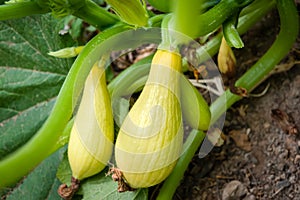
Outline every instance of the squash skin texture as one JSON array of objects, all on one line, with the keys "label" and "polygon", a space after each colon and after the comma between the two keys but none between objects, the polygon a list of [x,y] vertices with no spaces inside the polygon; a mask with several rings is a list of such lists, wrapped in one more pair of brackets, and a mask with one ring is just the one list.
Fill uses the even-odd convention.
[{"label": "squash skin texture", "polygon": [[150,72],[148,79],[144,88],[138,99],[130,110],[121,127],[116,141],[115,152],[115,157],[118,168],[121,170],[126,181],[132,188],[140,188],[153,186],[163,181],[172,171],[182,151],[183,133],[182,118],[179,93],[180,89],[179,82],[181,66],[181,56],[177,53],[165,50],[158,50],[152,60]]},{"label": "squash skin texture", "polygon": [[68,148],[68,155],[73,177],[79,180],[89,177],[98,173],[105,168],[111,156],[113,148],[114,131],[113,124],[113,118],[110,100],[106,85],[105,72],[103,67],[99,67],[95,63],[86,81],[78,111],[72,128]]}]

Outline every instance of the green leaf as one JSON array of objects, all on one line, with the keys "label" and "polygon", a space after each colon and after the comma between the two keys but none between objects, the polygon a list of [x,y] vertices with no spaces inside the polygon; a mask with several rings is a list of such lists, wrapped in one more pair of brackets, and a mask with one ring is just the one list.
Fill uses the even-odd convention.
[{"label": "green leaf", "polygon": [[66,148],[62,148],[56,152],[42,162],[34,171],[29,174],[23,182],[19,185],[7,196],[6,200],[22,200],[37,199],[58,200],[62,198],[57,194],[57,190],[60,184],[59,180],[56,178],[56,174],[57,168],[63,157],[64,151],[65,153]]},{"label": "green leaf", "polygon": [[[148,188],[128,192],[120,193],[117,190],[118,185],[117,182],[113,181],[111,177],[106,175],[107,171],[108,171],[108,167],[103,170],[103,171],[96,175],[81,181],[80,186],[80,190],[79,188],[78,194],[83,196],[82,200],[91,200],[95,199],[108,200],[144,200],[148,199]],[[71,176],[71,169],[67,157],[66,152],[64,158],[59,167],[57,172],[57,176],[59,180],[68,185],[70,184]]]},{"label": "green leaf", "polygon": [[105,175],[105,170],[99,174],[90,178],[86,181],[81,184],[83,197],[83,200],[99,199],[104,200],[140,200],[148,199],[148,190],[146,189],[139,189],[134,191],[130,191],[122,193],[119,193],[117,190],[118,185],[117,182],[113,181],[111,177]]},{"label": "green leaf", "polygon": [[0,159],[12,152],[28,141],[41,126],[51,111],[57,95],[74,59],[61,59],[52,57],[47,54],[49,51],[53,51],[70,46],[74,46],[74,42],[69,35],[62,36],[58,34],[60,29],[63,27],[63,22],[55,19],[50,15],[46,15],[29,17],[15,20],[0,21],[0,118]]}]

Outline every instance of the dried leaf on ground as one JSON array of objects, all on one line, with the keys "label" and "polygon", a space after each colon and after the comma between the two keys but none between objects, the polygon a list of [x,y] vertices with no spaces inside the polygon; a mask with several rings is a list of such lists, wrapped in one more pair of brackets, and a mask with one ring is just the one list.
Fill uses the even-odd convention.
[{"label": "dried leaf on ground", "polygon": [[249,138],[246,132],[246,129],[242,129],[240,130],[233,130],[229,132],[229,135],[233,140],[237,146],[243,150],[247,151],[248,152],[252,150],[251,141],[250,143]]}]

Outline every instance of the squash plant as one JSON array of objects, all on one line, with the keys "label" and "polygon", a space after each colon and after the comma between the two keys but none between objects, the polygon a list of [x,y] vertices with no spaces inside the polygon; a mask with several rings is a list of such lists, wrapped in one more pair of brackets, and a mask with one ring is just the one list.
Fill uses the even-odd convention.
[{"label": "squash plant", "polygon": [[[237,79],[235,86],[250,92],[264,79],[288,52],[296,39],[299,27],[297,10],[292,0],[155,0],[144,1],[134,0],[81,1],[77,0],[11,0],[0,5],[0,123],[0,193],[7,199],[61,199],[57,192],[65,199],[75,198],[82,199],[149,199],[148,187],[161,183],[156,199],[171,199],[189,163],[205,137],[205,131],[216,123],[228,108],[243,97],[227,90],[211,102],[209,108],[202,97],[185,78],[182,74],[189,60],[179,53],[186,46],[196,42],[196,46],[193,56],[199,58],[195,64],[200,64],[218,52],[223,37],[231,48],[242,48],[244,44],[240,36],[244,33],[272,9],[277,9],[280,17],[280,32],[271,47],[247,72]],[[104,76],[94,75],[97,71],[103,73],[103,66],[109,67],[110,61],[102,61],[113,51],[136,48],[143,43],[154,43],[158,45],[156,53],[135,63],[114,78],[110,79],[106,88]],[[75,19],[79,19],[93,26],[99,32],[95,37],[83,44],[66,34],[58,34],[66,25],[65,20],[71,16]],[[128,113],[128,102],[121,98],[138,90],[142,93]],[[193,39],[204,38],[223,27],[221,31],[201,46]],[[183,119],[193,129],[183,143]],[[146,3],[160,11],[160,15],[150,10]],[[115,130],[116,144],[113,152],[113,130]],[[68,146],[70,132],[72,132],[70,145],[77,144],[77,148]],[[107,140],[112,142],[107,147],[103,146]],[[68,161],[69,154],[73,176]],[[114,125],[110,113],[114,113]],[[81,45],[85,47],[66,49]],[[50,55],[65,57],[70,58],[58,58]]]}]

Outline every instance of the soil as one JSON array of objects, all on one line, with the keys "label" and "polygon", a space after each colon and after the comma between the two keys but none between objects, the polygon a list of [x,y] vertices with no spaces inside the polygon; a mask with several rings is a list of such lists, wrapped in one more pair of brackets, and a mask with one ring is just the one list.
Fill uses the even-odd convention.
[{"label": "soil", "polygon": [[[227,111],[225,125],[222,131],[226,137],[225,142],[221,147],[216,147],[206,157],[201,159],[195,156],[173,198],[177,200],[190,199],[224,200],[235,199],[251,200],[258,199],[300,199],[300,101],[300,41],[299,37],[289,55],[280,63],[286,66],[294,66],[288,71],[273,75],[257,87],[252,93],[257,95],[251,95],[235,104]],[[237,59],[238,75],[243,73],[246,69],[256,62],[259,57],[268,49],[275,39],[279,29],[279,21],[277,13],[273,11],[243,36],[245,47],[234,51]],[[266,89],[266,93],[261,93]]]}]

